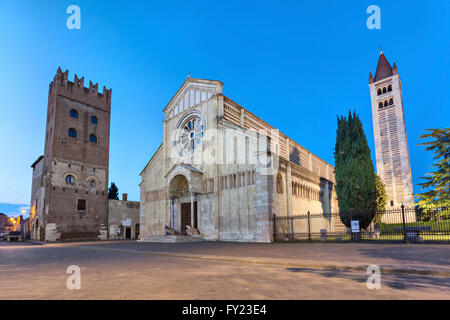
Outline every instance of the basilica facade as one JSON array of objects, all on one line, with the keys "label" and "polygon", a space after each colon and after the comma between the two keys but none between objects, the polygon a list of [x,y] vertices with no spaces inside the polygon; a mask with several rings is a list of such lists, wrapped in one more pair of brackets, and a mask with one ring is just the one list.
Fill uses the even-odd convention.
[{"label": "basilica facade", "polygon": [[313,213],[328,213],[338,210],[333,167],[226,96],[222,93],[223,83],[215,80],[194,79],[189,77],[163,110],[165,117],[163,124],[163,141],[141,173],[140,194],[140,241],[151,241],[174,235],[201,238],[207,240],[273,242],[273,226],[274,216],[286,216]]}]

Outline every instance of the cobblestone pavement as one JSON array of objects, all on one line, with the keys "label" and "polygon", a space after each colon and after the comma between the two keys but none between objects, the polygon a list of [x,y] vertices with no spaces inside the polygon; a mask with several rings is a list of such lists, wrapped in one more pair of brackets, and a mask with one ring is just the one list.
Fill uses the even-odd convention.
[{"label": "cobblestone pavement", "polygon": [[[369,274],[362,270],[346,270],[322,268],[317,265],[339,266],[376,264],[386,266],[446,272],[449,265],[449,248],[445,246],[367,244],[259,244],[210,242],[165,244],[145,243],[130,241],[114,242],[84,242],[37,245],[26,243],[0,243],[0,299],[450,299],[450,277],[444,276],[381,273],[381,289],[368,290],[366,284]],[[81,290],[69,290],[66,286],[68,275],[65,271],[70,264],[81,267]]]}]

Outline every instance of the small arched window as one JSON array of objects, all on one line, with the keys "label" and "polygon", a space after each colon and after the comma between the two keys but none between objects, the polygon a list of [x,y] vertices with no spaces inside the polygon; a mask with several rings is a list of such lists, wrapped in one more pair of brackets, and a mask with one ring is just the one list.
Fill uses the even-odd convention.
[{"label": "small arched window", "polygon": [[388,102],[387,99],[384,103],[384,106],[387,107],[388,106]]},{"label": "small arched window", "polygon": [[75,178],[74,176],[69,174],[69,175],[66,176],[65,179],[66,184],[73,184],[71,185],[75,184]]},{"label": "small arched window", "polygon": [[70,117],[74,118],[78,118],[78,112],[76,110],[72,109],[70,111]]},{"label": "small arched window", "polygon": [[69,137],[77,138],[77,131],[75,129],[71,128],[68,130],[68,133]]},{"label": "small arched window", "polygon": [[92,181],[91,179],[89,183],[90,187],[95,188],[96,186],[96,182],[93,178]]},{"label": "small arched window", "polygon": [[379,107],[380,109],[383,108],[383,102],[379,102]]},{"label": "small arched window", "polygon": [[90,134],[89,139],[90,142],[97,143],[97,139],[96,135],[92,134]]},{"label": "small arched window", "polygon": [[279,193],[283,193],[283,187],[282,178],[280,174],[278,174],[277,179],[277,192]]},{"label": "small arched window", "polygon": [[91,123],[96,124],[98,124],[98,118],[95,116],[91,116]]},{"label": "small arched window", "polygon": [[393,99],[392,97],[389,101],[389,105],[393,105]]},{"label": "small arched window", "polygon": [[386,87],[383,87],[383,94],[387,92]]},{"label": "small arched window", "polygon": [[390,84],[388,87],[388,92],[391,92],[392,91],[392,87]]},{"label": "small arched window", "polygon": [[383,94],[382,93],[381,89],[379,88],[378,87],[377,94],[379,95]]}]

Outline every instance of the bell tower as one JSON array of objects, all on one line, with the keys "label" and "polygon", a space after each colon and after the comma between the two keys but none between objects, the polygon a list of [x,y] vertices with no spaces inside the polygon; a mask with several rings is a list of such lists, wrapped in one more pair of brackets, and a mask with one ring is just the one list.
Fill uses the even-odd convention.
[{"label": "bell tower", "polygon": [[410,161],[405,123],[401,87],[401,82],[395,62],[392,67],[381,50],[375,75],[375,78],[370,71],[369,78],[369,84],[371,99],[377,171],[386,187],[387,199],[386,209],[403,205],[407,206],[413,206],[414,204],[412,179],[411,174]]},{"label": "bell tower", "polygon": [[59,68],[49,87],[47,118],[44,153],[32,164],[33,172],[30,224],[32,230],[31,234],[32,240],[51,241],[97,239],[105,239],[107,235],[108,211],[108,187],[109,165],[111,91],[104,87],[102,92],[98,92],[98,84],[89,83],[89,87],[84,87],[84,77],[80,78],[75,74],[73,82],[68,79],[68,70],[64,72]]}]

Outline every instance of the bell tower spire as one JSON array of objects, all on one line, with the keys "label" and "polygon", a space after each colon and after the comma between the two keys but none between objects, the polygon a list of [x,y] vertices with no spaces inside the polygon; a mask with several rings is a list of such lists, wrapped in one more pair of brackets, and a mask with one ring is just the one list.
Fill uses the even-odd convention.
[{"label": "bell tower spire", "polygon": [[402,205],[409,206],[414,206],[413,189],[408,146],[407,139],[400,78],[395,61],[392,68],[380,47],[378,62],[374,78],[369,73],[369,85],[371,98],[377,172],[380,176],[386,187],[387,197],[387,208],[398,207]]}]

